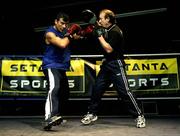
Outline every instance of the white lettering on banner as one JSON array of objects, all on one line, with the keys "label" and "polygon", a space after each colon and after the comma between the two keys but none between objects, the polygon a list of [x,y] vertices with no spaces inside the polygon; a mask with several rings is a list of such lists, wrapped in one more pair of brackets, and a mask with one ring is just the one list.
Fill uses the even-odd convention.
[{"label": "white lettering on banner", "polygon": [[[31,80],[33,81],[27,80],[10,80],[10,88],[18,88],[18,87],[22,88],[26,88],[28,86],[32,86],[32,88],[46,88],[47,82],[46,80],[41,81],[39,80]],[[68,80],[69,86],[69,88],[74,88],[75,86],[75,80]]]},{"label": "white lettering on banner", "polygon": [[168,78],[163,78],[161,79],[162,83],[161,85],[164,86],[170,85],[169,84]]},{"label": "white lettering on banner", "polygon": [[129,85],[131,87],[139,86],[140,87],[145,86],[145,87],[149,85],[150,83],[152,86],[156,86],[158,84],[159,80],[161,84],[159,85],[164,86],[168,86],[169,84],[168,78],[160,78],[162,79],[155,78],[151,78],[147,79],[143,78],[140,78],[140,80],[139,78],[137,82],[135,79],[128,79]]},{"label": "white lettering on banner", "polygon": [[33,80],[32,82],[32,86],[35,88],[40,88],[41,84],[40,86],[40,81],[36,80]]},{"label": "white lettering on banner", "polygon": [[30,86],[31,84],[32,88],[42,88],[40,87],[45,88],[46,88],[47,82],[46,80],[41,81],[39,80],[31,80],[33,81],[25,80],[19,80],[21,81],[15,80],[11,80],[10,83],[10,88],[18,88],[20,86],[22,88],[26,88],[26,86]]},{"label": "white lettering on banner", "polygon": [[75,86],[75,81],[73,80],[68,80],[69,86],[69,88],[74,88]]},{"label": "white lettering on banner", "polygon": [[17,80],[11,80],[10,83],[10,88],[17,88],[18,87]]},{"label": "white lettering on banner", "polygon": [[30,84],[30,81],[28,80],[21,80],[21,88],[25,88],[23,87],[26,86]]}]

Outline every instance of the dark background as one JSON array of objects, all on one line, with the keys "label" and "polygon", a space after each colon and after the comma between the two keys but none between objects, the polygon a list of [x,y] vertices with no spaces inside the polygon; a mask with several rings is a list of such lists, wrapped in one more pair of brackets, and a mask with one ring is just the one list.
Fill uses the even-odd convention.
[{"label": "dark background", "polygon": [[[168,4],[167,0],[100,0],[85,0],[87,1],[79,0],[50,0],[52,1],[36,0],[28,0],[23,2],[11,1],[6,1],[1,4],[1,18],[0,22],[1,30],[1,46],[0,55],[41,55],[43,51],[43,44],[42,46],[44,29],[48,26],[53,24],[55,16],[59,11],[63,11],[69,14],[71,18],[71,22],[80,22],[81,18],[80,13],[85,9],[90,9],[98,15],[98,11],[104,8],[108,8],[112,10],[119,15],[126,13],[130,13],[140,11],[145,11],[155,9],[159,9],[164,8],[168,10],[160,12],[152,13],[147,13],[142,15],[138,15],[123,17],[118,18],[118,25],[123,29],[125,37],[126,42],[125,47],[125,54],[135,53],[133,54],[142,53],[158,53],[175,52],[179,52],[178,46],[179,46],[180,35],[178,34],[180,29],[179,24],[178,18],[179,14],[178,4],[175,0]],[[79,42],[72,45],[72,54],[100,54],[93,49],[97,47],[93,43],[89,42]]]},{"label": "dark background", "polygon": [[[43,0],[27,0],[22,2],[16,1],[7,1],[9,0],[1,2],[0,23],[0,30],[1,34],[0,38],[1,44],[0,55],[42,55],[43,51],[43,34],[46,27],[53,24],[55,16],[59,11],[63,11],[69,14],[71,18],[71,22],[81,22],[81,18],[80,13],[85,9],[90,9],[97,14],[100,9],[108,8],[114,11],[118,15],[126,13],[131,13],[141,11],[145,11],[163,8],[167,10],[161,12],[151,13],[146,12],[146,14],[140,15],[134,15],[123,17],[119,17],[117,20],[119,25],[124,32],[125,38],[125,45],[124,50],[126,54],[151,53],[179,53],[180,39],[180,28],[179,13],[180,9],[177,0],[172,0],[168,2],[167,0],[85,0],[49,0],[51,1]],[[12,100],[5,101],[1,101],[0,110],[0,115],[44,115],[44,109],[45,99],[39,101],[25,100],[24,101]],[[179,115],[180,111],[179,100],[168,100],[164,100],[144,101],[143,107],[146,108],[144,112],[151,115]],[[100,110],[102,114],[120,115],[121,114],[127,115],[127,111],[123,110],[122,111],[123,105],[120,101],[105,101]],[[72,48],[72,54],[99,54],[95,44],[90,41],[86,42],[81,42],[73,43]],[[64,110],[65,115],[73,114],[76,115],[83,115],[87,110],[88,101],[69,101],[68,106]],[[72,104],[75,108],[72,108]]]}]

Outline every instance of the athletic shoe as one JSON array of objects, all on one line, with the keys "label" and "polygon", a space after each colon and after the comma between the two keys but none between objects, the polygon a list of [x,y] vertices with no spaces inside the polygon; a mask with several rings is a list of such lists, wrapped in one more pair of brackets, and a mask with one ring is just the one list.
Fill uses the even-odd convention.
[{"label": "athletic shoe", "polygon": [[81,119],[81,123],[83,123],[85,125],[87,125],[97,120],[98,118],[98,116],[88,113],[83,117],[82,121]]},{"label": "athletic shoe", "polygon": [[135,121],[136,121],[136,127],[139,128],[144,128],[146,126],[145,121],[145,119],[143,115],[139,116],[138,116]]},{"label": "athletic shoe", "polygon": [[44,130],[49,130],[53,127],[52,126],[60,125],[63,121],[62,117],[60,116],[54,116],[48,119],[43,122],[43,126]]}]

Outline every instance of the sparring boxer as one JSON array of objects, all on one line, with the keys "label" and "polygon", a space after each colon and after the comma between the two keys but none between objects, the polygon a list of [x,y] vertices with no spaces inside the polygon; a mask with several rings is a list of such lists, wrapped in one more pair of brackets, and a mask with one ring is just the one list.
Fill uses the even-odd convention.
[{"label": "sparring boxer", "polygon": [[123,34],[122,30],[117,26],[114,12],[108,9],[104,9],[100,11],[98,24],[100,24],[100,27],[96,27],[93,31],[93,35],[96,37],[99,42],[99,46],[103,47],[102,48],[102,52],[105,58],[100,68],[100,70],[97,76],[94,86],[92,90],[90,104],[88,107],[88,111],[86,115],[82,118],[81,122],[84,124],[90,124],[98,119],[97,113],[101,99],[105,91],[110,85],[112,83],[117,92],[119,96],[126,105],[128,110],[136,120],[136,127],[141,128],[145,127],[145,119],[137,103],[135,98],[132,93],[129,89],[128,82],[126,78],[126,74],[124,68],[125,65],[123,53],[122,49],[124,41]]},{"label": "sparring boxer", "polygon": [[69,21],[69,16],[65,13],[61,12],[57,14],[57,16],[54,21],[54,25],[49,27],[45,32],[44,37],[45,49],[42,61],[42,67],[45,77],[46,78],[48,87],[47,88],[47,96],[45,106],[45,120],[43,123],[43,128],[46,130],[50,130],[53,125],[57,125],[61,123],[63,120],[61,116],[62,107],[68,98],[69,91],[69,87],[67,78],[66,73],[70,66],[70,53],[69,46],[70,42],[74,39],[76,39],[77,34],[81,29],[79,25],[77,24],[72,24],[68,29]]}]

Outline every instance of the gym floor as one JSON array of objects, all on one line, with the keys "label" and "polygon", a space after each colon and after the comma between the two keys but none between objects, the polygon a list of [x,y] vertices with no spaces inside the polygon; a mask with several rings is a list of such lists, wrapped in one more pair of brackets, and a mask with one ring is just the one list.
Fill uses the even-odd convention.
[{"label": "gym floor", "polygon": [[43,117],[41,116],[0,116],[0,136],[55,136],[144,136],[179,136],[180,132],[180,118],[179,116],[175,116],[147,117],[146,120],[146,127],[144,128],[137,128],[136,129],[134,120],[132,118],[125,116],[127,117],[119,116],[121,117],[105,116],[100,116],[98,120],[94,124],[86,126],[82,125],[80,122],[81,117],[79,116],[68,116],[63,118],[67,120],[67,122],[62,124],[59,126],[55,126],[49,131],[45,131],[43,130],[41,122],[43,121]]}]

